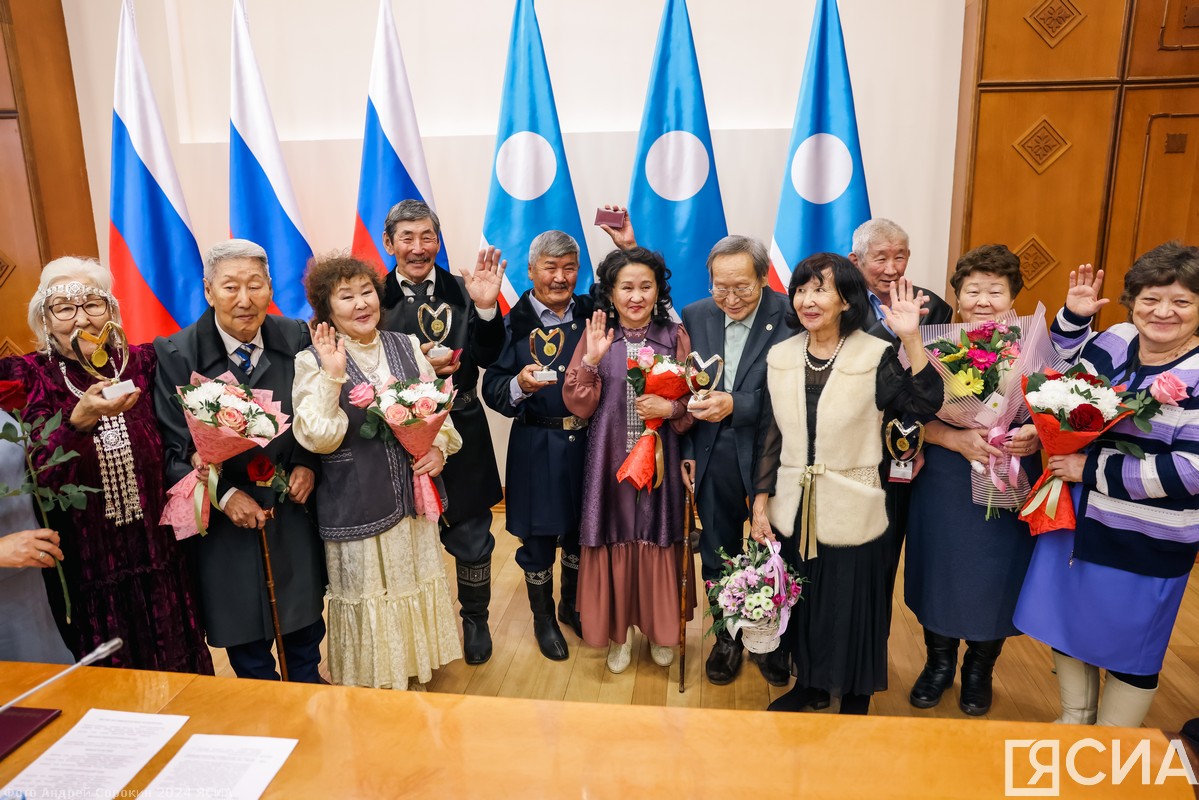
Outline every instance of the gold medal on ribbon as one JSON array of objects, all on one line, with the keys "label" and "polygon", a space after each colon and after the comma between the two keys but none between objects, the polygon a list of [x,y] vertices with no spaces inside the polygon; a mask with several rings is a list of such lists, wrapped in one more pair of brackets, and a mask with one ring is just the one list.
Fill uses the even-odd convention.
[{"label": "gold medal on ribbon", "polygon": [[899,462],[912,460],[918,454],[924,443],[924,426],[918,422],[908,426],[901,424],[899,420],[891,420],[884,429],[884,439],[889,453],[894,461]]},{"label": "gold medal on ribbon", "polygon": [[451,330],[453,311],[449,304],[443,303],[435,309],[427,303],[420,306],[417,313],[417,324],[426,341],[431,342],[439,346],[445,341]]},{"label": "gold medal on ribbon", "polygon": [[[82,368],[93,377],[106,384],[102,392],[106,399],[114,399],[135,390],[134,384],[130,381],[121,379],[129,360],[129,346],[127,336],[121,326],[110,320],[103,327],[97,336],[85,330],[75,329],[71,335],[70,346]],[[95,348],[89,356],[84,356],[82,342],[92,343]],[[112,363],[114,370],[114,375],[106,375],[98,371]],[[115,347],[118,358],[114,359],[108,351],[109,346]]]},{"label": "gold medal on ribbon", "polygon": [[706,360],[701,358],[697,352],[693,351],[687,355],[684,367],[684,379],[693,396],[688,404],[689,409],[696,400],[701,401],[709,395],[719,381],[723,374],[724,364],[723,358],[718,354],[714,354]]},{"label": "gold medal on ribbon", "polygon": [[562,352],[565,346],[565,334],[561,328],[555,328],[548,330],[538,328],[531,332],[529,338],[530,353],[533,361],[539,368],[534,374],[534,379],[542,383],[557,382],[557,374],[552,368],[552,364]]}]

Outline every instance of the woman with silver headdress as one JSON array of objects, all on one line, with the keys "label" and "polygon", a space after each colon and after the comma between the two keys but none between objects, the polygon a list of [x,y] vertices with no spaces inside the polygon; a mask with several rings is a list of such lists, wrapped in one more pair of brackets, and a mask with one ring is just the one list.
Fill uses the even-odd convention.
[{"label": "woman with silver headdress", "polygon": [[[49,512],[49,526],[59,533],[70,606],[70,621],[56,572],[45,569],[48,593],[63,639],[77,658],[115,636],[125,644],[105,665],[212,674],[212,665],[199,620],[190,571],[183,551],[168,528],[158,525],[165,499],[163,451],[151,393],[157,363],[153,346],[129,346],[125,363],[115,347],[93,358],[107,322],[121,324],[119,305],[111,293],[112,275],[96,261],[67,257],[50,262],[43,270],[37,292],[29,303],[28,320],[38,346],[34,353],[0,360],[0,378],[23,381],[28,399],[25,417],[30,420],[62,411],[62,425],[50,435],[50,446],[37,453],[44,464],[57,447],[80,454],[39,474],[42,485],[78,484],[100,490],[87,495],[85,508]],[[96,379],[79,361],[82,356],[101,374],[117,374],[134,384],[134,391],[108,400],[100,393],[106,382]],[[81,333],[74,348],[72,335]],[[110,333],[105,344],[116,344]]]}]

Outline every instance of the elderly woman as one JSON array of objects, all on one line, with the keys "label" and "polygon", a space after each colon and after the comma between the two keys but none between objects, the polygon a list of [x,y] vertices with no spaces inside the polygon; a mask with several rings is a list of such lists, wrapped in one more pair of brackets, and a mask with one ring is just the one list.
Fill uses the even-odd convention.
[{"label": "elderly woman", "polygon": [[[1120,301],[1128,310],[1130,320],[1098,333],[1091,330],[1093,317],[1108,300],[1101,298],[1103,272],[1084,265],[1071,274],[1066,303],[1052,325],[1053,341],[1062,356],[1133,390],[1150,390],[1164,405],[1151,421],[1152,433],[1143,433],[1127,418],[1082,453],[1048,458],[1049,473],[1072,482],[1077,527],[1039,535],[1015,612],[1016,627],[1053,648],[1062,706],[1059,722],[1138,727],[1151,706],[1169,640],[1199,544],[1199,248],[1169,242],[1140,256],[1126,275]],[[1135,444],[1144,451],[1144,460],[1120,453],[1117,442]],[[1101,701],[1099,697],[1099,667],[1108,670]]]},{"label": "elderly woman", "polygon": [[[991,706],[993,668],[1007,637],[1019,634],[1011,618],[1034,544],[1027,525],[1012,511],[1001,511],[996,519],[986,519],[986,508],[971,502],[971,462],[987,463],[992,456],[1030,456],[1040,448],[1034,425],[1024,424],[1002,450],[987,443],[988,429],[960,429],[934,419],[926,425],[925,465],[912,482],[912,497],[907,524],[907,551],[905,563],[905,601],[923,627],[928,658],[910,693],[909,702],[918,709],[935,707],[954,680],[960,639],[966,641],[959,706],[968,715],[985,715]],[[980,323],[1012,315],[1013,301],[1023,286],[1019,258],[1003,245],[984,245],[961,256],[950,282],[958,299],[958,313],[961,323]],[[1038,458],[1021,461],[1031,483],[1041,472]]]},{"label": "elderly woman", "polygon": [[[801,261],[791,276],[789,295],[793,312],[787,322],[804,333],[773,346],[767,357],[767,391],[757,448],[760,455],[753,508],[752,537],[760,543],[784,536],[783,555],[808,583],[803,600],[793,609],[783,646],[789,650],[796,686],[769,706],[769,710],[792,711],[828,706],[830,695],[840,694],[842,714],[866,714],[872,694],[887,688],[887,639],[889,631],[891,540],[895,521],[888,518],[879,469],[883,461],[883,416],[885,412],[927,418],[941,406],[942,381],[927,363],[918,326],[924,297],[902,276],[890,288],[890,305],[882,306],[885,320],[910,355],[911,375],[901,367],[893,347],[861,330],[872,315],[863,274],[841,255],[820,253]],[[804,515],[803,492],[810,492],[809,513]]]},{"label": "elderly woman", "polygon": [[305,276],[305,288],[316,322],[312,347],[297,354],[293,395],[295,414],[293,431],[299,444],[322,457],[322,478],[317,487],[317,521],[325,547],[328,572],[328,659],[333,683],[400,690],[417,689],[432,678],[432,670],[462,656],[435,523],[417,513],[413,492],[414,475],[440,475],[446,458],[460,449],[461,439],[448,417],[427,454],[414,461],[391,437],[364,439],[360,432],[368,412],[350,401],[351,390],[365,384],[379,392],[394,380],[416,379],[434,372],[415,337],[378,330],[383,283],[372,266],[347,256],[314,261]]},{"label": "elderly woman", "polygon": [[[50,598],[64,641],[77,658],[116,636],[126,643],[107,663],[113,666],[212,674],[211,658],[200,626],[189,566],[170,529],[158,524],[165,500],[163,450],[151,395],[156,368],[155,350],[149,346],[131,346],[127,363],[114,365],[136,387],[133,392],[108,400],[100,393],[105,383],[83,369],[70,343],[76,330],[98,338],[107,322],[121,323],[118,303],[111,293],[112,275],[95,261],[66,257],[50,262],[42,272],[38,290],[29,304],[28,321],[36,339],[37,352],[3,360],[0,377],[22,381],[29,399],[24,415],[30,419],[62,412],[63,424],[50,436],[50,446],[37,454],[43,465],[57,447],[78,452],[80,456],[42,471],[38,479],[46,485],[74,484],[95,488],[83,508],[49,512],[49,525],[58,532],[71,608],[68,622],[58,578],[53,571],[44,571]],[[90,359],[97,346],[83,338],[78,341],[83,357]],[[111,362],[99,370],[106,375],[115,368]]]},{"label": "elderly woman", "polygon": [[[591,419],[584,480],[583,515],[580,530],[581,559],[577,602],[585,642],[593,647],[610,643],[606,666],[614,673],[624,672],[631,660],[632,628],[639,627],[649,640],[652,659],[661,666],[670,666],[679,640],[679,605],[682,546],[683,492],[679,435],[692,425],[684,402],[649,394],[636,396],[626,380],[628,359],[647,346],[657,353],[683,361],[690,350],[690,340],[682,326],[670,320],[669,272],[661,256],[640,247],[610,252],[599,265],[595,291],[597,310],[586,323],[583,339],[574,352],[562,393],[567,408],[576,416]],[[639,492],[630,483],[617,481],[616,474],[650,419],[665,419],[671,424],[659,427],[665,464],[660,487]]]}]

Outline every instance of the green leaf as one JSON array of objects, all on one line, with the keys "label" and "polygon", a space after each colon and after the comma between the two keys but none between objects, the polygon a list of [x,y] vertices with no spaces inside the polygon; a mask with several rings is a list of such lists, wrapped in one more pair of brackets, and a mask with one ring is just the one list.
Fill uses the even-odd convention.
[{"label": "green leaf", "polygon": [[53,497],[47,498],[43,497],[39,497],[38,502],[43,512],[47,513],[53,510],[55,503]]},{"label": "green leaf", "polygon": [[1153,428],[1150,422],[1139,415],[1133,415],[1133,421],[1138,429],[1145,433],[1152,433]]},{"label": "green leaf", "polygon": [[86,495],[81,493],[73,494],[69,497],[69,505],[75,509],[82,510],[86,508],[87,500]]},{"label": "green leaf", "polygon": [[1115,443],[1115,448],[1120,452],[1127,456],[1133,457],[1142,460],[1146,457],[1142,448],[1131,442],[1121,440]]},{"label": "green leaf", "polygon": [[61,426],[62,418],[62,411],[60,410],[53,415],[50,419],[46,421],[41,430],[41,436],[46,439]]},{"label": "green leaf", "polygon": [[6,422],[0,432],[0,440],[21,444],[22,439],[21,434],[21,430],[18,424],[11,422]]}]

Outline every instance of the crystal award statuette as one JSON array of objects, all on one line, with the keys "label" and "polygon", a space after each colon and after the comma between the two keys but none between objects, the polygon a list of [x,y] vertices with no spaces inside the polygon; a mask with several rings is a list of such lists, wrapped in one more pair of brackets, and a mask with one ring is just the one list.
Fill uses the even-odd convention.
[{"label": "crystal award statuette", "polygon": [[529,338],[531,357],[540,369],[533,372],[533,380],[544,383],[556,383],[558,379],[557,372],[552,369],[552,364],[563,352],[565,344],[565,336],[561,328],[555,328],[547,332],[542,329],[534,329]]},{"label": "crystal award statuette", "polygon": [[687,357],[684,368],[684,379],[693,396],[688,403],[688,410],[692,410],[695,401],[705,399],[719,382],[723,374],[724,364],[723,358],[717,353],[705,360],[701,358],[697,352],[693,351]]},{"label": "crystal award statuette", "polygon": [[426,340],[435,344],[427,354],[430,359],[440,359],[451,355],[452,350],[442,344],[450,334],[452,319],[452,309],[448,304],[443,303],[435,309],[426,303],[419,307],[417,315],[417,324]]},{"label": "crystal award statuette", "polygon": [[[101,392],[105,399],[111,400],[133,392],[136,388],[132,381],[121,377],[129,361],[129,347],[127,337],[121,326],[110,320],[103,327],[98,336],[81,329],[74,330],[70,339],[71,348],[83,369],[90,375],[106,384]],[[83,356],[81,340],[93,344],[95,348],[89,357]],[[111,363],[114,375],[108,376],[99,371]],[[114,347],[118,358],[114,358],[107,349],[110,344]]]}]

